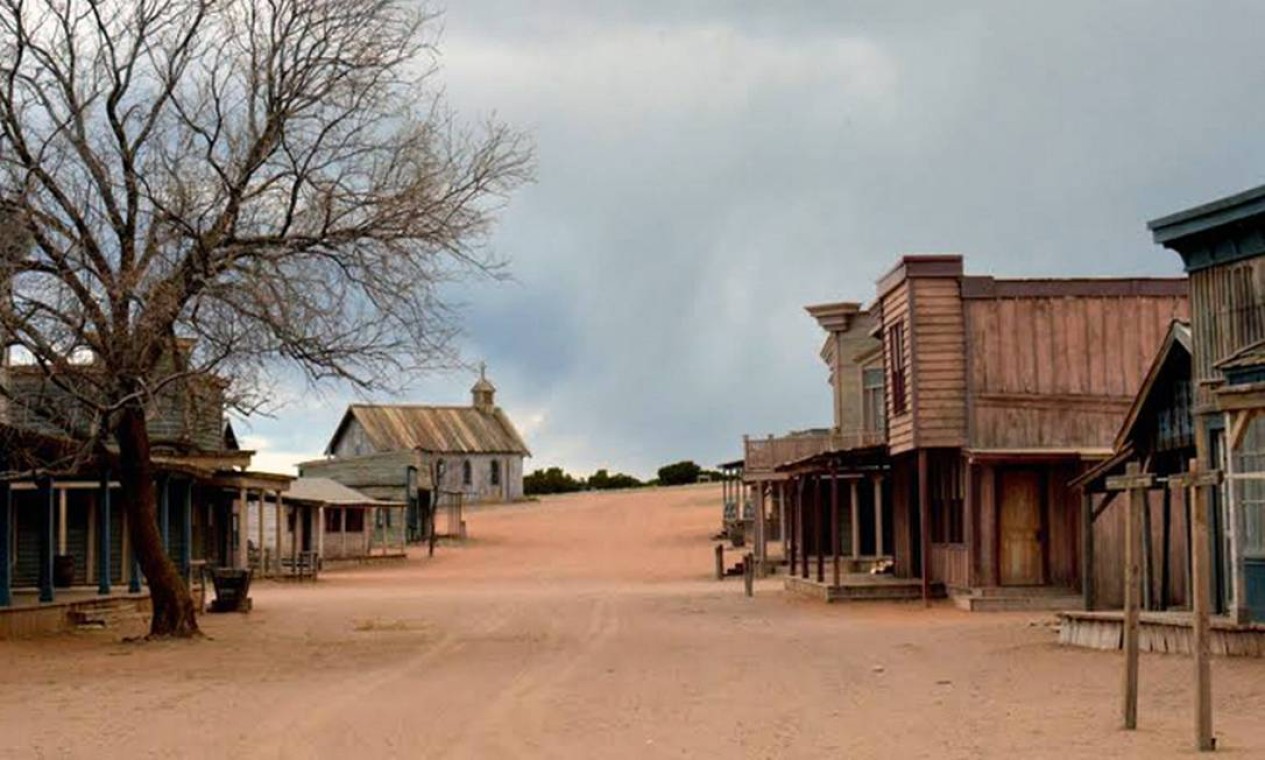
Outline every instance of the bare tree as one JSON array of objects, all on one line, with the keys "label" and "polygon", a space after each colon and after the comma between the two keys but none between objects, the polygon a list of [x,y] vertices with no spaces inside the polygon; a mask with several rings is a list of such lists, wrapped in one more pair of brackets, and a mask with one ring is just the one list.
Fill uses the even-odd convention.
[{"label": "bare tree", "polygon": [[235,403],[248,407],[261,397],[253,380],[276,362],[295,364],[310,381],[340,380],[368,390],[451,359],[454,321],[439,286],[455,278],[496,272],[500,264],[486,247],[486,232],[510,192],[531,176],[531,149],[522,135],[494,121],[466,130],[456,123],[435,83],[437,18],[406,0],[0,0],[0,197],[30,241],[0,263],[0,278],[11,281],[12,298],[0,300],[0,331],[35,362],[47,383],[79,408],[62,423],[88,449],[116,452],[133,545],[151,590],[154,610],[151,636],[190,635],[198,630],[190,594],[163,551],[156,521],[154,469],[146,420],[165,393],[186,393],[192,379],[214,375],[232,379]]}]

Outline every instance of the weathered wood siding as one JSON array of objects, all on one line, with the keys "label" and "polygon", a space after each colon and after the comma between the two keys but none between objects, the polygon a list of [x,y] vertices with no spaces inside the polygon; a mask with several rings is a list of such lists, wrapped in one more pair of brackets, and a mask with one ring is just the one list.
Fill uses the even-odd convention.
[{"label": "weathered wood siding", "polygon": [[[1096,609],[1117,609],[1123,606],[1123,584],[1124,522],[1127,510],[1127,494],[1120,494],[1094,522],[1094,574]],[[1169,607],[1184,608],[1189,606],[1188,587],[1188,530],[1187,509],[1184,491],[1177,489],[1172,492],[1170,512],[1169,571]],[[1151,537],[1152,597],[1158,603],[1162,596],[1163,530],[1163,491],[1153,489],[1148,496],[1148,508],[1150,512]],[[1104,497],[1099,495],[1095,501],[1096,508]]]},{"label": "weathered wood siding", "polygon": [[[885,339],[885,368],[888,430],[888,444],[893,455],[914,449],[914,404],[912,378],[913,373],[909,297],[910,291],[909,282],[905,281],[893,288],[882,298],[882,316]],[[890,353],[892,345],[892,336],[897,325],[903,325],[904,335],[903,355],[906,379],[905,384],[905,412],[896,415],[897,402],[894,396],[896,389],[893,382],[893,358]]]},{"label": "weathered wood siding", "polygon": [[409,495],[407,491],[407,467],[417,467],[418,488],[430,489],[430,468],[420,452],[406,450],[401,451],[330,459],[304,463],[300,468],[300,475],[306,477],[323,477],[331,479],[373,498],[395,501],[406,501]]},{"label": "weathered wood siding", "polygon": [[914,445],[920,448],[939,447],[960,447],[966,444],[966,368],[964,320],[959,278],[953,277],[916,278],[910,281],[914,290],[913,313],[911,382],[916,423],[913,435]]},{"label": "weathered wood siding", "polygon": [[938,544],[932,546],[932,581],[945,583],[946,586],[962,588],[969,586],[969,565],[970,559],[967,547],[960,545]]},{"label": "weathered wood siding", "polygon": [[1109,447],[1172,320],[1187,316],[1185,297],[1138,296],[975,298],[966,300],[971,396],[971,448],[1098,448]]},{"label": "weathered wood siding", "polygon": [[1265,258],[1258,257],[1222,266],[1217,266],[1192,272],[1190,278],[1196,413],[1205,413],[1215,409],[1212,386],[1221,380],[1221,374],[1213,365],[1247,346],[1265,339]]}]

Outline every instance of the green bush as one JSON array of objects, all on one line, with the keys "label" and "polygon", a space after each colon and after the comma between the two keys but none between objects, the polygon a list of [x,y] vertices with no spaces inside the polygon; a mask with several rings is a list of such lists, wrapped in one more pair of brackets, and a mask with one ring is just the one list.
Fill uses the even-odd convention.
[{"label": "green bush", "polygon": [[658,480],[660,484],[666,486],[690,484],[697,483],[702,469],[696,462],[686,460],[661,467],[658,471]]}]

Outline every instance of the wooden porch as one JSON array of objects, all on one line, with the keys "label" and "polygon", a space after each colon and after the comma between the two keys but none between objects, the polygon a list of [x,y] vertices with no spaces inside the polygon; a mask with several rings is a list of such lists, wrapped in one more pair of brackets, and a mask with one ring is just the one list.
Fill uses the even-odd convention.
[{"label": "wooden porch", "polygon": [[137,618],[150,612],[150,598],[148,592],[135,593],[120,591],[100,595],[95,587],[85,586],[59,590],[57,598],[54,602],[41,602],[39,588],[16,588],[11,591],[11,605],[0,609],[0,641],[4,640],[33,637],[68,631],[85,624],[109,625],[125,618]]},{"label": "wooden porch", "polygon": [[[791,575],[784,580],[784,588],[791,593],[829,603],[851,601],[921,601],[923,597],[922,578],[899,578],[889,574],[873,574],[866,572],[841,573],[836,582],[833,578],[825,582]],[[946,596],[943,584],[936,583],[931,586],[932,596],[939,598]]]},{"label": "wooden porch", "polygon": [[[1067,611],[1059,614],[1059,643],[1063,645],[1104,650],[1118,650],[1123,647],[1123,611]],[[1172,612],[1140,612],[1139,647],[1141,651],[1187,655],[1191,654],[1193,637],[1192,613],[1184,611]],[[1222,656],[1265,657],[1265,623],[1238,623],[1225,616],[1210,617],[1209,645],[1212,654]]]}]

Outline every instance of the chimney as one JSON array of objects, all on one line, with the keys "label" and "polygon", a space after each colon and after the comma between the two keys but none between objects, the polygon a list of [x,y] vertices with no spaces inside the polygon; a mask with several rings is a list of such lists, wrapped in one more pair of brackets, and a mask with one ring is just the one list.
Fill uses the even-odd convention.
[{"label": "chimney", "polygon": [[481,363],[480,368],[480,378],[471,389],[472,395],[472,404],[475,409],[485,413],[492,413],[495,408],[494,398],[496,388],[486,379],[486,365]]}]

